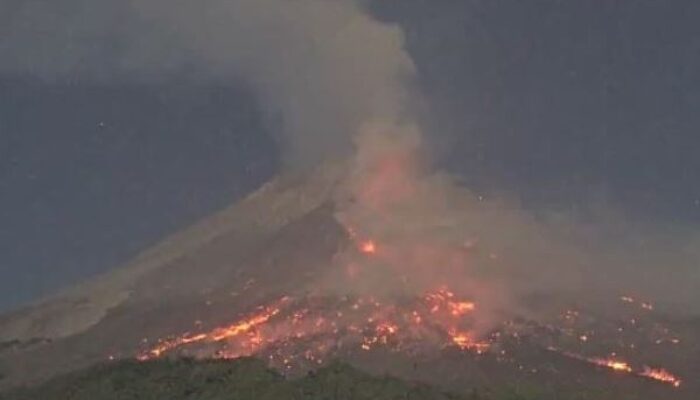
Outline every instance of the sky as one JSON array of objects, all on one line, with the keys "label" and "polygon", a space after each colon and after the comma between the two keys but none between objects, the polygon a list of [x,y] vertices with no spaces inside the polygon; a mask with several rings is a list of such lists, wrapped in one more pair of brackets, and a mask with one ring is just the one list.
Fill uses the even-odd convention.
[{"label": "sky", "polygon": [[[398,23],[405,33],[407,52],[412,56],[424,104],[422,117],[436,165],[457,175],[464,184],[486,194],[505,193],[533,209],[549,207],[584,209],[602,198],[631,217],[660,224],[700,224],[700,120],[700,29],[694,16],[700,15],[700,5],[692,0],[630,2],[381,0],[368,2],[372,13],[383,21]],[[273,176],[282,164],[279,138],[266,121],[259,94],[243,81],[203,81],[177,78],[129,80],[47,79],[31,67],[4,69],[0,76],[0,309],[11,308],[81,279],[118,266],[165,235],[235,201]],[[0,28],[0,50],[36,45],[11,31],[22,27],[21,1],[12,0],[1,7]],[[38,14],[48,3],[27,0]],[[47,13],[59,21],[67,15]],[[119,51],[106,46],[104,53]]]}]

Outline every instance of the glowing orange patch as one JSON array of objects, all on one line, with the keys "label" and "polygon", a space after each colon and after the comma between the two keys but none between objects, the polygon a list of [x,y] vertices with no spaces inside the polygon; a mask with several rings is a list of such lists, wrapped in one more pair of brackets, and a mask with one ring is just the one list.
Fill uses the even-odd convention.
[{"label": "glowing orange patch", "polygon": [[373,241],[369,240],[362,243],[360,247],[361,252],[365,253],[366,254],[375,254],[377,249],[376,250],[376,245]]},{"label": "glowing orange patch", "polygon": [[667,371],[662,369],[655,369],[645,366],[644,371],[640,373],[640,376],[646,377],[655,380],[662,382],[671,384],[675,387],[679,387],[682,381]]}]

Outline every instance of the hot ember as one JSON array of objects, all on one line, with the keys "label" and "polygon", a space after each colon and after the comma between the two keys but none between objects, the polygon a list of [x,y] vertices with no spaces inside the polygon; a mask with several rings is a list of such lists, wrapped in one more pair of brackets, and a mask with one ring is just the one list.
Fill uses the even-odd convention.
[{"label": "hot ember", "polygon": [[549,350],[556,352],[564,356],[592,364],[601,367],[608,368],[615,371],[649,379],[664,383],[670,384],[675,387],[680,387],[682,380],[663,369],[655,369],[645,366],[639,369],[635,369],[629,362],[621,360],[618,358],[613,358],[591,357],[562,350],[549,346]]},{"label": "hot ember", "polygon": [[229,325],[198,333],[186,333],[176,337],[161,339],[158,344],[140,353],[138,359],[145,360],[173,353],[189,353],[211,357],[232,357],[255,354],[266,349],[309,340],[328,343],[327,352],[341,344],[367,350],[380,346],[395,350],[415,345],[437,348],[451,346],[480,353],[488,349],[489,343],[479,341],[469,329],[469,313],[474,310],[474,303],[461,299],[444,288],[417,299],[407,299],[403,305],[385,304],[372,298],[343,299],[313,298],[292,299],[287,297],[246,316]]}]

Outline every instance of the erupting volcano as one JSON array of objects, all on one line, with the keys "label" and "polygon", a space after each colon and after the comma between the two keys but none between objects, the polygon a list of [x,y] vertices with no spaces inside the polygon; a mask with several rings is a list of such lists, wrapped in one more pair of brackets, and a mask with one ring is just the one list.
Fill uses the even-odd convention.
[{"label": "erupting volcano", "polygon": [[[537,164],[549,190],[573,197],[590,187],[578,181],[605,174],[614,157],[624,160],[610,184],[628,180],[647,196],[666,175],[641,167],[653,180],[637,180],[628,172],[644,151],[614,153],[629,144],[614,136],[614,129],[640,130],[644,141],[630,135],[629,143],[650,142],[650,130],[668,131],[661,140],[663,157],[687,150],[669,135],[687,126],[653,101],[649,108],[662,113],[648,126],[633,119],[637,103],[612,115],[609,109],[627,91],[632,96],[652,90],[634,91],[636,77],[659,74],[627,74],[621,82],[609,82],[636,52],[616,49],[638,34],[624,34],[618,6],[603,9],[608,15],[570,39],[566,14],[516,8],[480,22],[482,2],[470,2],[465,24],[448,30],[489,54],[468,68],[451,68],[471,55],[448,55],[450,76],[439,84],[446,97],[458,94],[459,102],[435,101],[446,109],[434,114],[418,89],[432,81],[417,79],[421,70],[434,77],[444,70],[414,61],[401,25],[377,18],[368,1],[295,0],[210,0],[177,2],[141,0],[94,5],[79,1],[67,14],[61,7],[11,6],[9,39],[26,36],[31,45],[1,45],[10,82],[39,74],[52,96],[74,90],[91,94],[114,77],[119,99],[132,92],[129,85],[144,86],[156,101],[133,117],[161,116],[161,97],[189,96],[189,86],[206,88],[207,98],[186,103],[174,98],[172,112],[201,116],[201,130],[224,136],[244,126],[275,138],[279,174],[239,201],[141,252],[128,264],[0,318],[0,389],[43,381],[62,373],[119,359],[135,359],[133,366],[161,358],[232,359],[255,356],[288,376],[308,374],[338,359],[375,375],[385,373],[464,393],[490,393],[498,387],[538,387],[544,399],[648,400],[662,398],[696,400],[700,391],[700,320],[688,306],[697,302],[698,237],[692,226],[667,234],[654,223],[622,226],[614,209],[577,213],[578,201],[566,205],[518,204],[529,175],[505,171]],[[176,146],[186,154],[194,140],[213,141],[195,153],[204,158],[220,142],[175,118],[162,126],[157,118],[141,126],[108,122],[122,114],[110,108],[68,126],[70,130],[95,123],[114,148],[103,155],[93,147],[93,129],[82,156],[65,171],[79,172],[96,157],[121,158],[123,144],[134,140],[133,151],[143,163],[113,177],[121,186],[159,161],[154,147],[141,152],[139,131],[195,130]],[[482,170],[451,176],[432,152],[458,135],[460,143],[480,142],[449,157],[482,157],[482,144],[497,156],[462,166]],[[72,178],[34,193],[34,172],[49,165],[42,150],[28,158],[26,193],[50,199],[76,187]],[[670,165],[674,174],[683,177],[668,187],[687,186],[672,204],[700,203],[689,168]],[[598,170],[581,166],[550,178],[545,157],[565,164],[573,154],[583,163],[606,165]],[[23,145],[8,153],[11,183],[22,174]],[[528,38],[519,22],[538,24],[546,15],[547,40]],[[415,51],[445,51],[439,39],[416,36]],[[508,148],[550,138],[531,159]],[[248,140],[235,137],[230,155],[257,157]],[[553,130],[552,136],[516,137],[520,124]],[[472,74],[481,91],[462,97],[461,74]],[[146,173],[127,204],[137,204],[154,178]],[[540,64],[561,67],[563,89],[557,88]],[[170,183],[202,175],[176,175],[190,167],[174,158]],[[588,70],[579,65],[596,53],[610,64]],[[555,52],[575,37],[581,57]],[[549,107],[560,99],[570,101],[578,87],[582,96],[567,107]],[[503,113],[464,123],[499,104]],[[86,174],[84,184],[102,188],[101,175]],[[489,163],[502,164],[498,179],[491,179]],[[222,103],[241,86],[247,96]],[[548,53],[519,71],[520,61]],[[430,135],[431,126],[446,130],[444,138]],[[486,136],[498,128],[507,132],[491,141]],[[506,36],[516,37],[511,49],[500,44]],[[499,23],[512,24],[516,31],[502,33]],[[528,123],[551,117],[555,125]],[[611,31],[617,35],[612,49],[606,42]],[[481,22],[498,27],[492,32],[479,28]],[[579,157],[577,146],[587,147],[590,154]],[[241,174],[253,175],[250,167],[241,163]],[[32,118],[19,111],[16,124]],[[31,215],[44,198],[26,207]],[[205,186],[184,187],[182,196]],[[473,138],[470,129],[486,128]],[[432,8],[431,1],[411,5]],[[81,205],[94,197],[76,197]],[[535,80],[518,82],[516,74]],[[516,153],[523,160],[505,162]],[[584,142],[587,130],[596,134]]]},{"label": "erupting volcano", "polygon": [[[335,358],[361,359],[358,353],[386,352],[417,360],[429,358],[451,349],[476,362],[493,362],[537,373],[537,361],[520,358],[518,346],[546,349],[558,356],[678,388],[683,380],[667,370],[641,364],[637,367],[613,354],[608,358],[585,354],[606,346],[623,328],[596,342],[598,335],[608,335],[578,326],[579,311],[566,310],[556,321],[526,319],[505,311],[513,296],[498,293],[508,287],[488,276],[489,269],[498,269],[499,255],[495,249],[482,248],[477,237],[470,236],[465,228],[470,216],[452,203],[458,188],[443,177],[422,176],[416,167],[414,147],[402,137],[393,138],[385,132],[371,130],[360,147],[370,154],[360,154],[350,174],[342,175],[332,193],[334,200],[333,214],[348,242],[334,253],[329,261],[294,293],[280,293],[281,298],[256,307],[233,322],[207,329],[199,323],[194,331],[144,340],[137,356],[141,361],[170,355],[213,358],[261,357],[280,370],[292,375],[313,369]],[[657,344],[667,339],[676,344],[668,329],[654,339]],[[653,311],[650,303],[641,302],[639,312]],[[621,302],[634,305],[635,299],[622,295]],[[644,316],[633,316],[632,323],[642,325]],[[571,338],[579,338],[575,346],[570,345]],[[643,354],[633,354],[643,364]],[[634,343],[641,349],[648,344]]]},{"label": "erupting volcano", "polygon": [[580,302],[576,296],[531,293],[511,283],[518,275],[519,262],[539,254],[536,243],[523,250],[500,245],[483,226],[501,221],[503,208],[494,206],[439,174],[422,174],[417,165],[413,146],[385,146],[388,136],[380,130],[380,138],[368,137],[373,155],[325,166],[309,174],[280,177],[236,205],[145,252],[129,266],[61,295],[58,299],[5,318],[3,361],[16,363],[9,383],[43,379],[58,372],[101,361],[133,357],[144,361],[160,357],[233,358],[255,356],[291,376],[305,373],[340,358],[374,372],[389,372],[458,389],[530,381],[549,385],[554,393],[583,386],[608,387],[611,398],[621,393],[666,394],[669,390],[681,395],[692,385],[692,336],[696,327],[677,323],[658,314],[652,304],[623,294],[610,296],[604,309]]}]

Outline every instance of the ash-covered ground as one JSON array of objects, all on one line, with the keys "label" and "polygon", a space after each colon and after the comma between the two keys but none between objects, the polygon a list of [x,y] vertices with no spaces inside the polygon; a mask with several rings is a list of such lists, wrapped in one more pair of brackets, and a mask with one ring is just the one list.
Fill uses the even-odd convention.
[{"label": "ash-covered ground", "polygon": [[[456,246],[453,237],[456,226],[402,218],[399,232],[388,230],[366,234],[362,228],[349,228],[342,210],[346,203],[336,195],[345,184],[345,166],[329,165],[309,175],[287,176],[273,181],[243,201],[146,251],[129,265],[29,308],[3,317],[3,345],[0,356],[4,387],[39,382],[58,374],[94,364],[128,358],[147,360],[166,357],[232,358],[256,356],[290,377],[300,376],[340,358],[372,373],[387,373],[456,391],[489,390],[500,387],[534,387],[552,398],[579,394],[614,399],[694,398],[699,383],[694,372],[700,352],[695,339],[700,335],[700,319],[658,311],[650,300],[613,292],[592,302],[576,293],[490,293],[497,290],[516,290],[519,286],[500,285],[469,270],[498,267],[509,251],[492,251],[471,232]],[[428,226],[430,235],[418,230],[424,248],[407,238],[416,226]],[[464,203],[481,202],[464,195]]]}]

